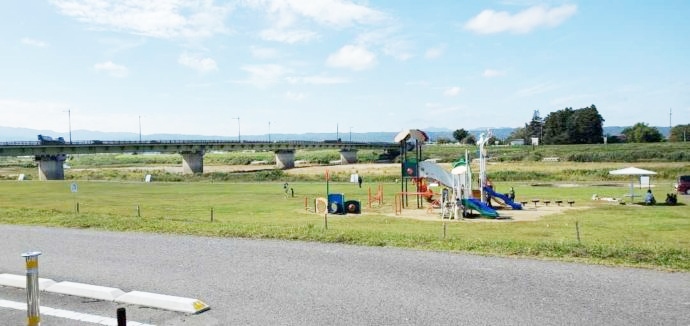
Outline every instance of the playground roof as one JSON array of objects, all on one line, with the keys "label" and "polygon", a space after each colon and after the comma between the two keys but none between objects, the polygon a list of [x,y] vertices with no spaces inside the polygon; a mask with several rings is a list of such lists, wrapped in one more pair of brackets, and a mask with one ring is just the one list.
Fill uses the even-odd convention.
[{"label": "playground roof", "polygon": [[428,136],[424,131],[416,129],[407,129],[409,130],[404,130],[397,134],[394,138],[395,142],[399,142],[406,141],[411,138],[418,141],[419,142],[423,143],[429,140]]}]

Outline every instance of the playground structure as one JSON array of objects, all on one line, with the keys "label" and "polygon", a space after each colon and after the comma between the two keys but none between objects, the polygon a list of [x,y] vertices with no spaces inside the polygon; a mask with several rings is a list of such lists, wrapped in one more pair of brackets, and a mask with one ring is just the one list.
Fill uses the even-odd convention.
[{"label": "playground structure", "polygon": [[[329,185],[330,177],[327,169],[325,173],[326,185],[326,193],[327,197],[318,197],[314,199],[314,213],[335,214],[339,215],[352,214],[361,214],[361,203],[357,200],[345,200],[345,195],[341,193],[331,193]],[[304,207],[306,211],[310,211],[309,202],[308,198],[306,196],[304,202]],[[371,189],[369,189],[369,206],[371,207],[372,196],[371,195]],[[381,185],[379,191],[380,192],[379,197],[382,197],[383,191]],[[379,205],[381,202],[379,198]]]},{"label": "playground structure", "polygon": [[[504,206],[518,210],[522,209],[522,205],[513,201],[509,196],[495,192],[486,175],[486,150],[485,146],[491,136],[482,133],[479,140],[479,190],[472,190],[472,173],[468,154],[466,150],[464,157],[454,163],[450,173],[437,164],[429,161],[421,161],[422,153],[422,145],[428,140],[428,136],[421,130],[412,129],[401,132],[395,137],[395,141],[401,144],[401,191],[395,196],[395,214],[402,214],[402,209],[409,206],[409,195],[415,195],[417,204],[417,208],[421,208],[423,199],[430,205],[430,209],[434,206],[440,207],[442,218],[457,218],[469,216],[471,211],[475,211],[483,216],[491,218],[498,218],[499,214],[491,205],[492,199]],[[432,196],[437,195],[429,187],[429,180],[433,180],[444,186],[440,200],[434,200]],[[410,191],[409,183],[413,183],[416,187],[414,191]]]},{"label": "playground structure", "polygon": [[376,194],[372,195],[372,191],[370,186],[368,189],[368,207],[371,208],[373,203],[377,203],[379,207],[383,204],[383,186],[382,184],[378,184]]},{"label": "playground structure", "polygon": [[[332,193],[328,194],[328,198],[322,197],[314,198],[313,203],[314,213],[319,214],[324,214],[324,213],[341,215],[350,214],[361,214],[361,203],[356,200],[345,200],[344,194],[340,193]],[[304,207],[306,211],[311,211],[311,207],[309,205],[309,199],[305,196],[304,203]]]}]

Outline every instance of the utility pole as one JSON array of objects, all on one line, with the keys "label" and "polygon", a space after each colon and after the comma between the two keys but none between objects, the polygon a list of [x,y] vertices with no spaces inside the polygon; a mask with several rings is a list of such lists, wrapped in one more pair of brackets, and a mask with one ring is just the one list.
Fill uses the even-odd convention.
[{"label": "utility pole", "polygon": [[71,110],[69,109],[67,110],[68,116],[68,122],[69,138],[69,142],[71,145],[72,141],[71,123]]},{"label": "utility pole", "polygon": [[139,141],[141,144],[142,140],[141,124],[141,117],[139,114],[139,121],[138,119],[139,123]]},{"label": "utility pole", "polygon": [[236,119],[238,122],[238,142],[241,142],[241,138],[240,125],[240,117],[235,117],[237,118],[233,118],[231,119]]},{"label": "utility pole", "polygon": [[268,121],[268,140],[270,144],[271,141],[271,123],[272,122]]}]

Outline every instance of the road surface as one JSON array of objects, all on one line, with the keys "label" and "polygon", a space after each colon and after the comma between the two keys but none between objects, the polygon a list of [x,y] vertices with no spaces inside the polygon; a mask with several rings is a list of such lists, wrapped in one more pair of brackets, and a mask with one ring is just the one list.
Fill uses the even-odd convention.
[{"label": "road surface", "polygon": [[[157,325],[650,325],[690,325],[690,274],[521,259],[486,257],[470,255],[304,242],[200,237],[0,225],[0,273],[25,275],[22,252],[37,250],[44,252],[39,259],[39,277],[119,288],[126,292],[136,290],[199,299],[211,306],[211,310],[193,315],[125,304],[128,320]],[[42,306],[114,318],[119,304],[43,292],[40,297]],[[9,321],[8,325],[23,325],[27,312],[0,307],[0,320]],[[0,286],[0,300],[26,303],[23,290]],[[50,316],[43,316],[44,325],[93,325]]]}]

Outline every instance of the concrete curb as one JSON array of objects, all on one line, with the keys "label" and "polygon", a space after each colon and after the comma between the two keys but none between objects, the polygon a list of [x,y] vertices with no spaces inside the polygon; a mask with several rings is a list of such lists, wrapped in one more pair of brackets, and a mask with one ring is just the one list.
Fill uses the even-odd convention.
[{"label": "concrete curb", "polygon": [[[5,286],[21,288],[26,288],[26,284],[27,280],[25,275],[20,275],[8,274],[4,273],[0,275],[0,285]],[[38,282],[39,284],[39,290],[43,291],[47,288],[57,283],[53,279],[39,278]]]},{"label": "concrete curb", "polygon": [[118,297],[124,294],[125,292],[116,288],[92,285],[87,284],[63,281],[55,284],[45,289],[46,292],[50,292],[96,299],[107,301],[113,301]]},{"label": "concrete curb", "polygon": [[[167,310],[195,314],[211,309],[207,304],[197,299],[181,297],[138,291],[132,291],[127,293],[117,288],[108,287],[65,281],[57,283],[55,280],[39,278],[39,289],[46,292],[76,296],[120,303],[138,305]],[[0,286],[4,286],[20,288],[26,288],[26,276],[22,275],[6,274],[0,274]]]},{"label": "concrete curb", "polygon": [[195,299],[172,296],[138,291],[132,291],[117,298],[114,302],[140,305],[163,309],[196,314],[207,310],[211,307],[200,301]]}]

